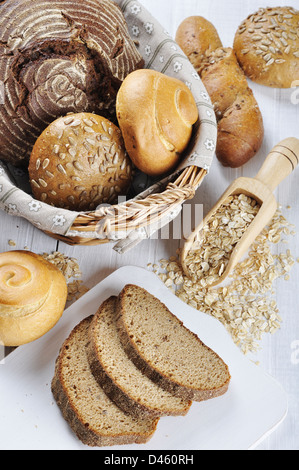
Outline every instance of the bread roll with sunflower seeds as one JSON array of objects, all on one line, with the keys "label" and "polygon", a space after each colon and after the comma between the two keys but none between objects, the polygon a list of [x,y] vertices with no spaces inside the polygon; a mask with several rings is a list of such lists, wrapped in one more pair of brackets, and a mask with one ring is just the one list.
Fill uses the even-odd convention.
[{"label": "bread roll with sunflower seeds", "polygon": [[30,157],[29,174],[33,195],[37,199],[55,207],[78,211],[89,211],[93,210],[102,203],[116,203],[119,195],[126,195],[131,185],[132,171],[132,164],[125,150],[122,136],[118,127],[108,120],[100,116],[88,113],[78,113],[59,118],[47,127],[37,140]]},{"label": "bread roll with sunflower seeds", "polygon": [[299,38],[298,34],[299,16],[299,11],[292,7],[276,7],[272,8],[261,8],[256,12],[248,17],[239,27],[234,40],[234,49],[239,62],[245,74],[253,81],[262,85],[277,88],[291,88],[293,83],[299,78]]}]

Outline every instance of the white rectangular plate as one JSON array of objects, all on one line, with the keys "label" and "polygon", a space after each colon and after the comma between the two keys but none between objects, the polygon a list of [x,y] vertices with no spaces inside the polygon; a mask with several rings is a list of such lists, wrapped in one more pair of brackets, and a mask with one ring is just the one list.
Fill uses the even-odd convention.
[{"label": "white rectangular plate", "polygon": [[229,390],[224,396],[205,402],[193,404],[187,416],[161,418],[156,432],[150,442],[144,445],[136,445],[108,448],[113,450],[245,450],[253,448],[282,422],[287,412],[287,397],[281,386],[259,367],[247,359],[237,348],[223,326],[214,318],[190,308],[169,291],[155,274],[141,268],[129,266],[119,269],[91,290],[65,311],[63,317],[51,331],[35,342],[20,347],[7,357],[0,367],[0,450],[26,449],[35,450],[72,450],[89,449],[78,440],[62,417],[51,393],[51,385],[56,357],[62,344],[76,324],[89,315],[95,313],[102,302],[111,295],[117,295],[126,284],[135,284],[144,288],[157,297],[195,333],[228,364],[232,378]]}]

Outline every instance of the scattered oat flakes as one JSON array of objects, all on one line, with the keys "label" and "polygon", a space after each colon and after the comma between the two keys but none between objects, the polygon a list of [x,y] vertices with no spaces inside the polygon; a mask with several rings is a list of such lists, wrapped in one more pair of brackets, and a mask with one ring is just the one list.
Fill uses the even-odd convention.
[{"label": "scattered oat flakes", "polygon": [[62,253],[56,251],[50,254],[48,253],[43,253],[43,257],[50,262],[60,269],[66,280],[68,288],[68,295],[67,300],[70,301],[77,300],[89,290],[86,286],[83,285],[83,280],[79,279],[82,275],[79,266],[78,261],[74,258],[68,257]]},{"label": "scattered oat flakes", "polygon": [[228,284],[212,288],[205,286],[196,278],[190,278],[185,275],[179,260],[179,255],[168,260],[160,260],[159,278],[184,302],[197,309],[216,318],[224,325],[234,341],[244,354],[257,352],[260,348],[260,342],[264,334],[268,333],[273,334],[280,329],[282,321],[276,302],[272,297],[275,293],[274,284],[277,279],[287,277],[295,261],[289,249],[284,253],[272,254],[271,245],[282,241],[282,237],[291,234],[289,229],[293,228],[278,209],[270,223],[259,236],[251,247],[246,258],[238,264],[228,280]]},{"label": "scattered oat flakes", "polygon": [[83,285],[83,281],[79,280],[75,280],[69,283],[68,284],[68,296],[67,300],[70,301],[71,301],[75,298],[77,300],[89,290],[86,286]]},{"label": "scattered oat flakes", "polygon": [[16,245],[16,242],[14,240],[10,239],[9,241],[8,239],[8,244],[13,247],[17,246]]}]

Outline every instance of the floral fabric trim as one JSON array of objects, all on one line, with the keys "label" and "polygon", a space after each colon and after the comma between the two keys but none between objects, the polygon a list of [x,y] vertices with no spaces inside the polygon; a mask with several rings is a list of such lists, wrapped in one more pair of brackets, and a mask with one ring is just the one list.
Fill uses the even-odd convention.
[{"label": "floral fabric trim", "polygon": [[[217,139],[217,125],[212,103],[197,73],[185,55],[169,34],[153,17],[138,0],[116,0],[123,12],[127,22],[129,31],[145,61],[145,67],[153,69],[182,80],[191,90],[197,104],[199,112],[199,121],[194,127],[194,132],[187,151],[176,174],[192,164],[204,169],[208,172],[214,157]],[[9,214],[25,218],[38,228],[44,231],[60,235],[75,236],[79,234],[70,229],[79,213],[52,207],[44,203],[34,200],[30,194],[28,175],[22,171],[0,162],[0,208]],[[174,177],[172,174],[165,182],[155,183],[139,174],[140,187],[144,189],[137,198],[141,199],[147,195],[154,193]],[[156,229],[149,227],[145,234],[132,233],[129,238],[134,241],[134,247],[139,234],[140,239],[151,236]],[[115,249],[121,252],[126,251],[130,245],[122,241],[122,247],[116,246]],[[171,222],[169,215],[167,220],[161,225]],[[116,239],[111,233],[111,241]],[[87,232],[86,237],[90,237],[91,233]],[[80,237],[84,237],[84,233],[80,232]],[[97,237],[96,232],[91,235]]]}]

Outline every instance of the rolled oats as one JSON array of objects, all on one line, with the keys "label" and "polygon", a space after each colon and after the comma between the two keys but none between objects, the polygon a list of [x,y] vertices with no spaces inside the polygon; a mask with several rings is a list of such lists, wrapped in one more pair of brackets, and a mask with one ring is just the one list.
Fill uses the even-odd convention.
[{"label": "rolled oats", "polygon": [[[278,278],[288,279],[290,271],[295,262],[290,250],[276,254],[272,254],[271,245],[275,244],[275,252],[279,251],[276,244],[283,241],[283,238],[295,233],[293,229],[279,209],[270,223],[257,238],[251,247],[245,259],[239,263],[227,280],[221,285],[216,288],[209,287],[204,277],[187,277],[183,271],[179,258],[179,250],[176,257],[160,260],[159,267],[150,266],[159,277],[176,296],[190,306],[214,317],[222,323],[230,334],[233,340],[239,347],[244,354],[258,352],[263,335],[268,333],[273,334],[280,329],[282,321],[277,304],[273,297],[275,293],[274,284]],[[206,260],[199,263],[201,272],[206,272],[204,262],[209,262],[210,253]]]},{"label": "rolled oats", "polygon": [[230,196],[215,213],[208,223],[203,228],[195,240],[192,248],[187,255],[185,262],[191,277],[194,281],[199,281],[203,287],[212,284],[217,281],[224,271],[230,259],[231,254],[234,248],[245,232],[257,214],[260,207],[255,200],[243,194]]},{"label": "rolled oats", "polygon": [[83,285],[83,280],[79,279],[82,275],[79,266],[78,261],[74,258],[68,257],[60,252],[56,251],[50,254],[48,253],[42,253],[43,258],[55,265],[62,273],[66,279],[68,290],[68,294],[67,301],[71,301],[76,300],[86,293],[89,289]]}]

